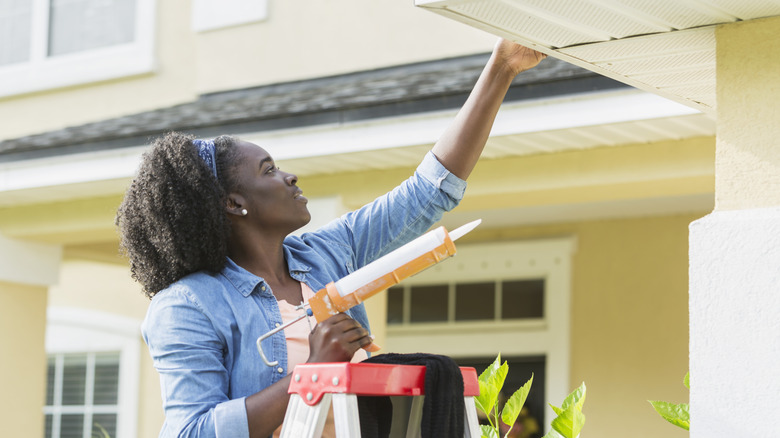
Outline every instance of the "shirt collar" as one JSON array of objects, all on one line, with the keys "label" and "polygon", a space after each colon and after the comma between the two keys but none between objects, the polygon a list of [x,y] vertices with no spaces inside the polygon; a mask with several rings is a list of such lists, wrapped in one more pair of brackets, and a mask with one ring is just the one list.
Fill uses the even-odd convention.
[{"label": "shirt collar", "polygon": [[[248,297],[260,283],[265,283],[264,279],[253,274],[238,265],[228,257],[222,273],[231,283],[244,297]],[[294,274],[307,273],[312,269],[309,266],[297,260],[287,246],[283,246],[289,270],[293,278],[299,279],[300,276]],[[264,290],[260,293],[270,293],[270,290]]]},{"label": "shirt collar", "polygon": [[288,265],[288,269],[295,279],[294,273],[308,273],[311,269],[311,267],[303,263],[297,259],[295,257],[288,245],[284,245],[283,248],[285,253],[285,257]]},{"label": "shirt collar", "polygon": [[238,265],[228,257],[222,273],[230,282],[244,297],[248,297],[252,293],[259,283],[264,282],[264,279],[253,274]]}]

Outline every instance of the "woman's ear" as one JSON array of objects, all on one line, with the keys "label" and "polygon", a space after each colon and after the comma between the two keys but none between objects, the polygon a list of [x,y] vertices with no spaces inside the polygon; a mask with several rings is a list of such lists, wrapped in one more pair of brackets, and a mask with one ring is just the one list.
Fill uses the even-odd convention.
[{"label": "woman's ear", "polygon": [[226,210],[228,214],[240,216],[247,216],[247,211],[245,207],[244,199],[240,195],[230,194],[228,197],[226,204]]}]

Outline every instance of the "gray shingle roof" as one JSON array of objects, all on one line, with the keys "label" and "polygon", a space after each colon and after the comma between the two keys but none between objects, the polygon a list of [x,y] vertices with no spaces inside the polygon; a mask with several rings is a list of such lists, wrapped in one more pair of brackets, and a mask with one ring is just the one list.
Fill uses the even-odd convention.
[{"label": "gray shingle roof", "polygon": [[[127,147],[145,143],[149,138],[171,130],[187,131],[202,137],[210,137],[225,133],[236,134],[407,114],[458,107],[462,104],[489,57],[485,54],[405,65],[342,75],[235,90],[203,95],[193,102],[14,139],[0,141],[0,162],[93,150]],[[506,100],[534,98],[625,86],[620,83],[556,59],[548,58],[536,68],[520,75],[514,81]]]}]

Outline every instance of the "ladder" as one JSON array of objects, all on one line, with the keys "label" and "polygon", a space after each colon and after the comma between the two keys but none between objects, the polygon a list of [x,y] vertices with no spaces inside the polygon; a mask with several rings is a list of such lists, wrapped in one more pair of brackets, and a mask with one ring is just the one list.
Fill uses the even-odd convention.
[{"label": "ladder", "polygon": [[[300,364],[295,367],[288,391],[291,395],[281,432],[281,438],[312,438],[321,436],[328,412],[332,403],[337,438],[353,438],[361,436],[359,420],[357,395],[378,396],[413,396],[406,438],[420,437],[420,425],[424,392],[425,366],[413,365],[346,363],[324,363]],[[464,385],[465,419],[465,438],[480,438],[480,432],[474,398],[479,392],[476,369],[468,367],[461,367]]]}]

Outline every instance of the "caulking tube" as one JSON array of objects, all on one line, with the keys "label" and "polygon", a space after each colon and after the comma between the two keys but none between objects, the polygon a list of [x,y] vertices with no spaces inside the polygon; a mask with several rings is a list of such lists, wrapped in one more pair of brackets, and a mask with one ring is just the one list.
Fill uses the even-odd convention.
[{"label": "caulking tube", "polygon": [[335,282],[335,286],[340,296],[344,297],[390,272],[398,269],[407,263],[427,253],[444,244],[447,237],[447,232],[442,226],[425,234],[390,253],[378,259]]},{"label": "caulking tube", "polygon": [[309,301],[314,317],[320,322],[335,314],[345,311],[377,293],[398,283],[402,280],[423,270],[455,254],[455,246],[447,231],[444,227],[439,227],[423,235],[390,253],[357,270],[338,281],[329,283],[325,288],[319,291]]}]

